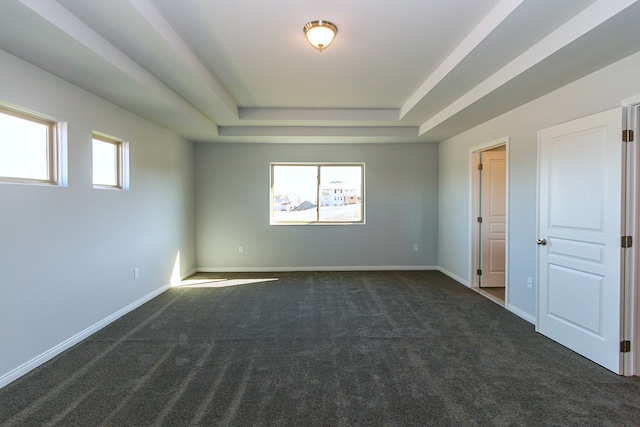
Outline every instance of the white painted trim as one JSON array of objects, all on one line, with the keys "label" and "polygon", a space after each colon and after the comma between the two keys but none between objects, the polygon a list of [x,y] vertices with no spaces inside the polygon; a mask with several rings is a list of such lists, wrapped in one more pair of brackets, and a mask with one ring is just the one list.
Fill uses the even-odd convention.
[{"label": "white painted trim", "polygon": [[477,216],[480,209],[479,190],[480,172],[475,165],[480,164],[480,153],[484,150],[480,150],[470,151],[469,164],[468,168],[469,172],[469,210],[470,237],[469,256],[469,279],[470,287],[475,289],[479,288],[477,271],[480,267],[478,262],[479,256],[479,232],[480,226],[478,222],[472,219]]},{"label": "white painted trim", "polygon": [[640,237],[638,229],[638,215],[640,211],[640,188],[637,183],[639,171],[637,165],[640,154],[638,150],[638,136],[640,131],[638,124],[638,111],[640,107],[640,94],[622,101],[623,121],[623,129],[632,129],[636,135],[634,141],[626,144],[628,150],[625,157],[625,163],[626,175],[623,184],[625,198],[623,212],[623,234],[632,236],[635,242],[632,247],[624,251],[623,294],[621,340],[631,340],[631,352],[622,354],[623,362],[623,376],[640,376],[640,330],[637,326],[640,303],[640,273],[638,269],[638,244]]},{"label": "white painted trim", "polygon": [[506,155],[505,198],[505,284],[505,306],[510,304],[510,228],[510,154],[511,150],[510,145],[510,136],[506,136],[504,139],[505,143]]},{"label": "white painted trim", "polygon": [[[536,208],[535,236],[536,240],[540,238],[540,196],[541,192],[540,185],[540,174],[541,150],[541,131],[539,128],[536,135],[536,203],[535,210]],[[538,302],[540,297],[539,295],[540,259],[540,250],[536,248],[535,271],[534,293],[535,305],[535,316],[536,320],[535,325],[535,331],[539,332],[538,320],[541,315]]]},{"label": "white painted trim", "polygon": [[624,107],[629,107],[633,106],[640,105],[640,94],[628,98],[621,101],[621,106]]},{"label": "white painted trim", "polygon": [[536,317],[531,315],[520,309],[510,304],[506,305],[507,310],[508,310],[521,318],[527,321],[533,325],[536,325]]},{"label": "white painted trim", "polygon": [[510,205],[509,201],[510,185],[510,136],[508,135],[489,142],[469,148],[469,163],[468,167],[469,173],[469,222],[471,226],[469,240],[469,277],[468,286],[472,288],[480,288],[476,284],[476,272],[478,268],[475,263],[477,256],[477,235],[478,231],[476,222],[474,225],[473,219],[478,209],[477,203],[479,203],[475,186],[476,182],[478,181],[477,172],[473,167],[474,156],[482,152],[504,145],[506,154],[505,199],[505,204],[506,208],[505,215],[505,307],[509,304],[510,297],[509,284],[509,234],[510,214],[509,209]]},{"label": "white painted trim", "polygon": [[501,137],[486,143],[475,146],[469,149],[470,154],[477,152],[485,151],[493,149],[502,145],[507,145],[507,149],[510,140],[510,136],[509,135]]},{"label": "white painted trim", "polygon": [[197,268],[197,272],[211,272],[215,273],[232,272],[244,273],[253,272],[284,272],[331,271],[411,271],[434,270],[439,270],[440,267],[428,265],[390,265],[386,266],[377,265],[373,266],[325,266],[273,267],[207,267]]},{"label": "white painted trim", "polygon": [[170,285],[166,285],[146,295],[100,321],[30,360],[5,374],[0,377],[0,389],[60,354],[121,317],[137,308],[161,294],[170,289]]},{"label": "white painted trim", "polygon": [[471,287],[470,282],[467,280],[445,269],[441,267],[438,267],[435,269],[444,274],[463,285],[467,287]]}]

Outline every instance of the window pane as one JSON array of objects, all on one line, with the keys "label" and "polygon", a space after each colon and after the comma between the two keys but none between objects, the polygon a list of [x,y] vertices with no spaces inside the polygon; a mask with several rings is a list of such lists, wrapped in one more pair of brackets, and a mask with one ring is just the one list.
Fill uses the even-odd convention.
[{"label": "window pane", "polygon": [[364,164],[319,163],[317,164],[272,164],[272,206],[271,219],[272,223],[364,223],[363,199],[364,177]]},{"label": "window pane", "polygon": [[317,166],[287,165],[275,165],[273,168],[273,220],[278,222],[283,221],[295,221],[308,222],[317,221]]},{"label": "window pane", "polygon": [[361,192],[362,184],[362,168],[359,166],[323,166],[320,168],[321,186],[321,200],[319,214],[319,221],[334,221],[357,222],[362,220],[362,196]]},{"label": "window pane", "polygon": [[36,122],[6,114],[0,112],[0,176],[6,177],[47,181],[51,180],[48,161],[50,125]]},{"label": "window pane", "polygon": [[93,139],[93,184],[95,185],[119,187],[118,154],[118,144],[97,139]]}]

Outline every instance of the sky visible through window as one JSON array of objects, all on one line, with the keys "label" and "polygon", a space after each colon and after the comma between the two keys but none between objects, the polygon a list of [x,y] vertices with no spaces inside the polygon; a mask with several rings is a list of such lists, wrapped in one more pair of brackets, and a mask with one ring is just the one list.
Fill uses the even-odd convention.
[{"label": "sky visible through window", "polygon": [[297,195],[302,201],[307,200],[313,203],[317,202],[317,166],[274,166],[274,194],[279,195]]},{"label": "sky visible through window", "polygon": [[96,139],[93,139],[92,149],[93,161],[93,185],[110,186],[115,187],[119,185],[118,180],[118,145],[114,143],[109,142]]},{"label": "sky visible through window", "polygon": [[49,126],[25,119],[6,114],[0,112],[0,176],[12,178],[43,180],[49,180],[48,154],[49,136]]}]

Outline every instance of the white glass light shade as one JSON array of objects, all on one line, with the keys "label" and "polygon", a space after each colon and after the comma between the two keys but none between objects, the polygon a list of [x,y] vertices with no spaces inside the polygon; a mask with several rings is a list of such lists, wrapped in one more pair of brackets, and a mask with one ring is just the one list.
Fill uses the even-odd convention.
[{"label": "white glass light shade", "polygon": [[312,46],[320,51],[321,51],[330,45],[334,38],[337,32],[337,27],[331,22],[320,20],[307,23],[304,27],[305,35]]}]

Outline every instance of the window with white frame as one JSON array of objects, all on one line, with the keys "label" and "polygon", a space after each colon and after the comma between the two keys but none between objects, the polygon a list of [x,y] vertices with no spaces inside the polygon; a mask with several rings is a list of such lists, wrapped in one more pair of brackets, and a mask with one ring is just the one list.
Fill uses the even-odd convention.
[{"label": "window with white frame", "polygon": [[271,163],[271,224],[345,224],[364,223],[364,163]]},{"label": "window with white frame", "polygon": [[119,139],[94,132],[92,140],[92,172],[94,188],[119,189],[128,189],[128,161],[127,143]]},{"label": "window with white frame", "polygon": [[34,114],[24,112],[0,105],[0,182],[28,183],[39,184],[59,184],[62,178],[60,174],[59,160],[60,156],[57,126],[57,122],[48,119]]}]

